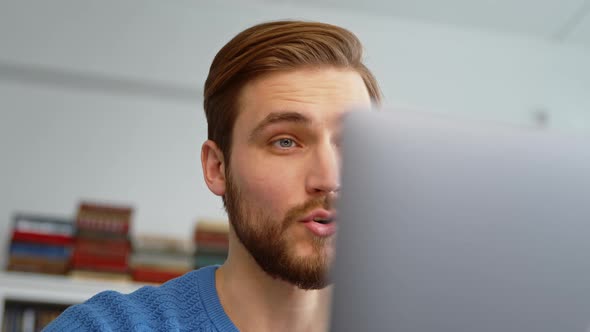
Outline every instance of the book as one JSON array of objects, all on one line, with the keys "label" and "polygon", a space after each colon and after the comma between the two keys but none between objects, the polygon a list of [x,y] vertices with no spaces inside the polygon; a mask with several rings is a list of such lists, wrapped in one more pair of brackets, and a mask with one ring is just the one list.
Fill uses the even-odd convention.
[{"label": "book", "polygon": [[129,256],[132,251],[129,233],[133,208],[126,206],[121,206],[88,202],[81,202],[77,214],[76,221],[77,231],[71,265],[73,270],[79,270],[110,273],[129,273]]},{"label": "book", "polygon": [[10,271],[33,272],[37,273],[58,274],[65,274],[69,267],[69,260],[65,259],[60,260],[43,258],[36,256],[25,256],[9,255],[8,262],[6,269]]},{"label": "book", "polygon": [[22,327],[21,331],[24,332],[35,332],[36,313],[35,309],[31,308],[26,308],[23,310],[22,317]]},{"label": "book", "polygon": [[93,254],[103,256],[127,256],[131,251],[131,244],[127,241],[110,241],[106,239],[101,239],[99,240],[88,238],[79,237],[76,241],[74,246],[75,251],[89,255]]},{"label": "book", "polygon": [[90,255],[86,255],[78,251],[75,251],[72,258],[72,264],[71,262],[72,269],[80,269],[97,271],[112,272],[119,272],[123,273],[128,272],[128,256],[110,256]]},{"label": "book", "polygon": [[36,312],[36,316],[35,329],[36,332],[40,332],[48,325],[60,315],[65,309],[41,309]]},{"label": "book", "polygon": [[73,221],[65,218],[58,218],[39,215],[18,213],[14,215],[12,233],[10,239],[10,244],[8,250],[8,257],[6,270],[28,272],[55,274],[63,274],[67,271],[72,251],[74,228]]},{"label": "book", "polygon": [[175,237],[152,234],[140,234],[132,238],[133,248],[134,252],[148,252],[161,253],[178,254],[182,255],[187,254],[192,254],[194,250],[194,244],[189,240],[183,240]]},{"label": "book", "polygon": [[82,238],[96,240],[106,240],[110,242],[130,242],[130,238],[128,234],[122,234],[103,231],[92,230],[82,229],[78,229],[75,234],[75,238]]},{"label": "book", "polygon": [[196,226],[194,231],[193,240],[198,251],[206,251],[218,253],[226,253],[229,245],[229,225],[227,222],[207,221],[199,221]]},{"label": "book", "polygon": [[132,269],[132,279],[137,282],[163,283],[174,278],[179,277],[186,273],[192,269],[180,269],[176,270],[166,269],[162,269],[151,267],[141,266],[137,266]]},{"label": "book", "polygon": [[193,265],[193,255],[183,254],[175,254],[151,252],[144,252],[134,252],[131,256],[130,261],[130,265],[134,267],[139,265],[157,267],[165,268],[184,269],[192,269]]},{"label": "book", "polygon": [[44,258],[49,259],[68,259],[71,255],[71,248],[65,246],[49,245],[36,243],[22,242],[13,241],[10,245],[9,250],[9,255],[22,256],[32,256]]},{"label": "book", "polygon": [[98,271],[79,269],[74,269],[68,272],[68,276],[74,279],[79,280],[96,280],[105,281],[128,282],[132,280],[130,274],[126,272],[112,272]]},{"label": "book", "polygon": [[214,220],[203,220],[198,220],[195,228],[195,233],[201,232],[220,233],[225,234],[229,232],[229,225],[228,221],[224,220],[225,221],[219,220],[220,221]]},{"label": "book", "polygon": [[76,225],[79,230],[91,230],[101,232],[120,234],[128,234],[130,227],[131,219],[133,211],[131,207],[86,202],[82,202],[79,207],[76,219]]},{"label": "book", "polygon": [[72,246],[74,238],[72,235],[58,234],[41,233],[27,230],[15,230],[12,234],[11,241],[16,242],[27,242],[51,245]]},{"label": "book", "polygon": [[74,222],[70,219],[45,216],[30,214],[18,213],[14,215],[13,222],[13,231],[40,234],[55,235],[72,236],[74,232]]},{"label": "book", "polygon": [[26,302],[7,300],[4,304],[4,312],[2,326],[2,331],[10,332],[14,331],[23,332],[39,332],[62,313],[67,307],[67,305],[40,303]]},{"label": "book", "polygon": [[210,244],[215,246],[219,246],[223,245],[227,246],[229,242],[229,237],[227,233],[217,233],[201,231],[195,235],[195,242],[202,245],[206,244]]}]

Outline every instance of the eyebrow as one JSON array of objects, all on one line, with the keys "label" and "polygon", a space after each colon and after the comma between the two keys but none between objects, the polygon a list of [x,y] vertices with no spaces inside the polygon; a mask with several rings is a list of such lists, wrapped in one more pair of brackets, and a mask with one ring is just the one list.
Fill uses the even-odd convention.
[{"label": "eyebrow", "polygon": [[294,123],[307,125],[311,123],[311,119],[298,112],[286,111],[284,112],[278,112],[272,113],[266,116],[252,131],[250,135],[250,140],[254,140],[264,129],[273,124],[286,122],[287,123]]}]

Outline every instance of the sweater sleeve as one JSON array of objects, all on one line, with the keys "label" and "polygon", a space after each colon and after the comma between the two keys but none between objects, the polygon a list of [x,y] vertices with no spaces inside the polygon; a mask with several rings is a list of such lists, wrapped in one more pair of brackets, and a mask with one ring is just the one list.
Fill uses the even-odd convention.
[{"label": "sweater sleeve", "polygon": [[[129,295],[125,295],[114,291],[107,291],[99,293],[84,303],[70,307],[55,320],[45,328],[43,332],[64,331],[90,331],[94,332],[127,331],[177,331],[181,330],[178,318],[177,311],[170,308],[170,304],[178,301],[166,301],[167,294],[162,294],[153,287],[144,287]],[[161,301],[152,301],[158,297]]]},{"label": "sweater sleeve", "polygon": [[71,306],[56,319],[47,326],[43,331],[51,332],[88,331],[115,331],[118,324],[118,317],[111,314],[114,308],[109,305],[115,301],[113,300],[122,294],[114,292],[108,291],[99,294],[82,304]]},{"label": "sweater sleeve", "polygon": [[160,286],[145,286],[129,294],[123,294],[113,291],[101,292],[82,304],[71,306],[43,330],[47,332],[78,331],[122,332],[131,331],[197,331],[201,332],[220,331],[238,331],[225,314],[217,296],[214,279],[215,268],[211,267],[188,273],[181,277],[172,280]]}]

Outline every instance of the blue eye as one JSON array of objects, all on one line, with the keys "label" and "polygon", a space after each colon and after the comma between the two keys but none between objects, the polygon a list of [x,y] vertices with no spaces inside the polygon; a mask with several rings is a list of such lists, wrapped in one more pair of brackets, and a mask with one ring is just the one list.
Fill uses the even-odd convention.
[{"label": "blue eye", "polygon": [[273,144],[278,147],[281,148],[285,149],[287,148],[291,148],[295,146],[295,142],[293,139],[285,138],[275,140]]}]

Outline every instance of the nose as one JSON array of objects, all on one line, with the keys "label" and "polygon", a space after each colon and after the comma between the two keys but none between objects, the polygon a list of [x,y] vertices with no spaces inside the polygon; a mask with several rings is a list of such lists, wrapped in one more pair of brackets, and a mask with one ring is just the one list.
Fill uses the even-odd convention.
[{"label": "nose", "polygon": [[312,153],[309,164],[308,172],[306,180],[306,188],[308,192],[313,195],[330,195],[335,196],[340,189],[340,176],[341,160],[340,151],[338,147],[330,142],[327,142],[320,145]]}]

